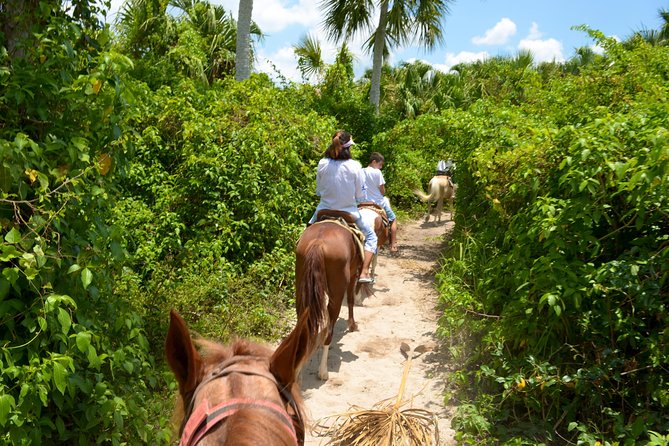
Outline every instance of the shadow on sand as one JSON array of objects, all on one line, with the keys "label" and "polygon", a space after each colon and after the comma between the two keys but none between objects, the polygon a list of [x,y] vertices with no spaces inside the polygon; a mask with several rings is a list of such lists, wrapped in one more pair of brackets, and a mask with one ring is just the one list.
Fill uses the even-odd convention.
[{"label": "shadow on sand", "polygon": [[[346,319],[339,317],[335,326],[333,336],[328,355],[328,369],[332,380],[332,373],[338,373],[343,362],[349,363],[358,359],[358,356],[351,352],[342,350],[341,338],[348,332]],[[301,372],[301,388],[303,392],[310,389],[317,389],[327,382],[319,379],[318,374],[319,365],[322,352],[322,348],[319,347],[312,355],[303,368]]]}]

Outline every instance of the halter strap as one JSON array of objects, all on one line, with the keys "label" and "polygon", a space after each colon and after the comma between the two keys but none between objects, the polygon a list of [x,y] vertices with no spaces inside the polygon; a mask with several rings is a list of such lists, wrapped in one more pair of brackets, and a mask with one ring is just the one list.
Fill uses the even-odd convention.
[{"label": "halter strap", "polygon": [[191,415],[183,431],[180,443],[180,446],[195,446],[205,434],[214,426],[224,419],[238,412],[243,409],[260,409],[268,412],[281,420],[282,425],[291,436],[297,445],[298,444],[297,437],[292,420],[283,407],[269,401],[259,400],[255,400],[244,398],[235,398],[226,401],[214,407],[210,407],[208,400],[202,401]]},{"label": "halter strap", "polygon": [[[259,409],[267,411],[275,416],[282,422],[282,426],[287,430],[297,445],[301,444],[298,440],[294,422],[303,423],[301,414],[294,399],[287,388],[279,384],[274,376],[269,371],[261,370],[251,370],[244,364],[239,363],[244,360],[253,359],[263,362],[263,358],[251,356],[234,356],[218,365],[209,375],[204,378],[198,387],[190,396],[190,401],[186,410],[186,417],[181,429],[182,434],[179,446],[194,446],[207,432],[224,419],[244,409]],[[266,378],[276,385],[280,394],[294,410],[295,414],[294,418],[289,415],[284,407],[267,400],[256,400],[245,398],[233,398],[225,401],[212,408],[206,398],[194,409],[194,404],[196,397],[203,385],[220,378],[225,377],[233,373]]]}]

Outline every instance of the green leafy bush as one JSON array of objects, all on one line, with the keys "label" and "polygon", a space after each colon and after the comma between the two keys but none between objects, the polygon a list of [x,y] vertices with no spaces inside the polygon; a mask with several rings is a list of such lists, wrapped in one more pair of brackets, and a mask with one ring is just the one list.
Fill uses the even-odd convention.
[{"label": "green leafy bush", "polygon": [[131,159],[121,184],[123,196],[116,205],[114,220],[127,236],[127,249],[131,256],[123,287],[126,296],[150,321],[151,339],[162,339],[165,317],[171,306],[198,316],[192,325],[204,334],[224,338],[232,335],[278,336],[276,321],[292,303],[293,247],[315,205],[314,168],[335,128],[334,121],[304,110],[300,98],[291,91],[277,89],[265,76],[253,76],[248,82],[223,81],[211,88],[202,89],[185,80],[176,91],[166,88],[150,96],[136,121],[138,125],[128,147],[133,148],[125,156]]},{"label": "green leafy bush", "polygon": [[[640,43],[626,47],[593,31],[608,54],[574,75],[538,78],[530,74],[521,77],[513,98],[493,96],[470,105],[466,111],[448,109],[439,116],[422,116],[376,137],[375,142],[394,162],[393,181],[412,185],[430,178],[435,160],[452,154],[457,163],[458,188],[455,236],[439,277],[445,310],[441,330],[452,338],[452,356],[467,366],[454,377],[464,388],[450,396],[462,399],[462,408],[453,421],[463,442],[519,444],[570,441],[634,444],[649,438],[650,430],[666,433],[669,386],[665,369],[669,355],[667,347],[669,251],[669,162],[667,89],[668,48]],[[396,197],[396,202],[409,202],[408,197]]]},{"label": "green leafy bush", "polygon": [[[110,201],[114,196],[111,181],[125,98],[121,93],[123,73],[129,68],[129,60],[104,48],[109,35],[89,27],[96,10],[84,4],[72,15],[41,1],[27,6],[19,22],[34,33],[8,37],[21,51],[10,55],[3,47],[0,71],[0,115],[4,116],[0,132],[0,268],[0,441],[4,444],[58,444],[121,443],[132,437],[161,443],[160,421],[146,402],[162,380],[153,369],[153,360],[141,320],[114,296],[112,281],[124,257],[118,228],[107,223]],[[149,420],[157,420],[153,430],[146,431]]]}]

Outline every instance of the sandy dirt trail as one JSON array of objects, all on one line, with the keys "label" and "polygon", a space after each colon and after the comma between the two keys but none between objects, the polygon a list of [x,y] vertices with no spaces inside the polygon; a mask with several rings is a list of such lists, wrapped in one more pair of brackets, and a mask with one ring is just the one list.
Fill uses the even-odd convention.
[{"label": "sandy dirt trail", "polygon": [[[414,348],[423,344],[428,351],[413,359],[403,399],[414,396],[413,407],[431,411],[439,417],[440,445],[455,445],[450,423],[453,408],[445,405],[443,395],[446,384],[448,367],[441,343],[436,334],[439,312],[437,308],[438,294],[435,287],[435,275],[447,235],[454,227],[447,212],[441,222],[414,221],[399,225],[398,235],[399,255],[392,256],[386,247],[380,254],[376,271],[377,281],[373,286],[374,296],[365,299],[361,306],[355,305],[354,314],[359,328],[358,332],[348,332],[346,328],[347,308],[343,303],[329,355],[329,381],[319,381],[317,375],[320,350],[315,353],[302,371],[302,388],[309,419],[312,423],[332,415],[345,412],[353,405],[370,410],[376,403],[398,396],[405,360],[399,348],[403,342]],[[325,445],[328,439],[307,432],[306,446]]]}]

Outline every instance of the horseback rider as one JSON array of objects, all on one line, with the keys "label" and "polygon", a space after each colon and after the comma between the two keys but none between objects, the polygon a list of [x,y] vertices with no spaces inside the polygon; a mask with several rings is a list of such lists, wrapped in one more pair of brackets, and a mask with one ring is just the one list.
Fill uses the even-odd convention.
[{"label": "horseback rider", "polygon": [[358,210],[357,201],[367,201],[366,188],[361,164],[351,158],[350,147],[355,144],[350,134],[345,131],[337,131],[323,157],[318,164],[316,180],[316,193],[320,198],[320,202],[308,224],[315,223],[319,210],[329,210],[342,211],[350,214],[358,228],[362,231],[365,237],[362,271],[359,278],[360,283],[371,283],[372,279],[369,274],[369,267],[377,248],[377,237],[373,229],[366,224]]},{"label": "horseback rider", "polygon": [[373,152],[370,156],[370,161],[367,167],[363,169],[367,190],[367,196],[368,200],[382,207],[386,213],[390,226],[390,251],[394,253],[398,251],[396,240],[397,224],[395,215],[391,207],[388,199],[385,195],[385,180],[381,170],[385,161],[383,155],[378,152]]},{"label": "horseback rider", "polygon": [[453,182],[453,178],[455,169],[455,164],[451,158],[446,161],[440,160],[437,165],[437,171],[436,175],[440,176],[444,175],[450,177]]}]

